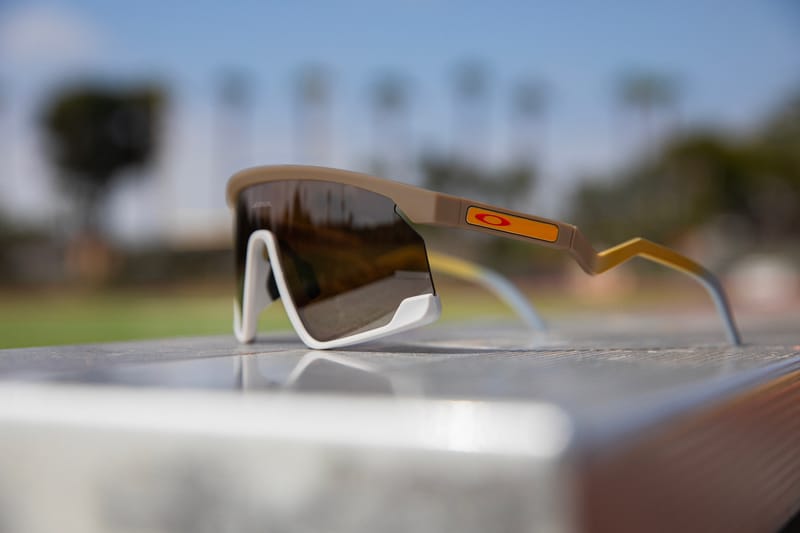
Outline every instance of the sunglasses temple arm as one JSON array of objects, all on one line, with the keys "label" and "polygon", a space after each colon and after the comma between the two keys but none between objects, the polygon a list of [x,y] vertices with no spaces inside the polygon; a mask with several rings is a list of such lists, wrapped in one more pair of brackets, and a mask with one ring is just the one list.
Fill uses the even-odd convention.
[{"label": "sunglasses temple arm", "polygon": [[575,228],[570,249],[571,254],[585,272],[592,275],[599,274],[624,263],[635,257],[640,257],[687,274],[701,283],[713,300],[725,328],[728,341],[735,346],[741,345],[741,339],[724,289],[715,275],[694,261],[666,247],[642,238],[635,238],[601,252],[595,250],[578,228]]},{"label": "sunglasses temple arm", "polygon": [[511,308],[528,327],[535,331],[546,332],[548,328],[540,315],[527,299],[507,278],[492,270],[472,262],[437,252],[427,252],[430,266],[432,270],[480,285],[494,294]]}]

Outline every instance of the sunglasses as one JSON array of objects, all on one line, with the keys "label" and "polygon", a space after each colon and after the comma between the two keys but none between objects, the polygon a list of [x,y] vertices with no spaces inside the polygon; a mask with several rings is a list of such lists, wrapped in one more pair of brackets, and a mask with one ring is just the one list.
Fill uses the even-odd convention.
[{"label": "sunglasses", "polygon": [[329,168],[302,166],[266,166],[244,170],[234,175],[227,184],[227,202],[235,210],[235,247],[237,290],[234,306],[234,333],[241,343],[251,342],[256,335],[258,315],[274,300],[281,298],[291,323],[303,342],[312,349],[336,348],[372,340],[428,324],[439,318],[441,308],[431,273],[432,267],[452,274],[494,281],[486,284],[528,317],[528,322],[541,327],[539,316],[492,273],[451,257],[427,253],[424,240],[410,223],[468,229],[567,251],[587,274],[599,274],[638,256],[689,274],[703,285],[712,298],[721,317],[729,342],[737,346],[741,342],[720,280],[702,266],[675,251],[639,237],[598,253],[576,226],[354,172]]}]

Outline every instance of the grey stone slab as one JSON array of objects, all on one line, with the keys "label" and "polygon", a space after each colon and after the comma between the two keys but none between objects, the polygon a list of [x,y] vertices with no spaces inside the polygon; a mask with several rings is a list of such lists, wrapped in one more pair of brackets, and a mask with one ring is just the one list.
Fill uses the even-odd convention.
[{"label": "grey stone slab", "polygon": [[[267,335],[248,346],[238,346],[230,336],[0,351],[0,517],[0,530],[49,531],[57,524],[83,531],[712,531],[773,531],[800,508],[800,339],[795,321],[745,324],[743,347],[729,347],[709,320],[585,318],[541,337],[507,324],[477,324],[431,328],[353,349],[321,352],[305,349],[292,334]],[[34,513],[44,502],[53,508],[47,516]]]}]

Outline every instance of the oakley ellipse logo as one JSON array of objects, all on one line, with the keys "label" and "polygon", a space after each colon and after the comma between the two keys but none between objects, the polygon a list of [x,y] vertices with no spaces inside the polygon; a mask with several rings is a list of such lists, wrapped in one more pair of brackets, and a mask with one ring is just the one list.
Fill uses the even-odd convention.
[{"label": "oakley ellipse logo", "polygon": [[559,234],[559,226],[549,221],[539,220],[496,211],[476,206],[471,206],[467,209],[466,218],[466,224],[478,226],[496,231],[553,243],[557,242]]},{"label": "oakley ellipse logo", "polygon": [[480,213],[473,215],[476,219],[486,224],[499,227],[506,226],[510,225],[511,223],[508,219],[494,214],[488,213]]}]

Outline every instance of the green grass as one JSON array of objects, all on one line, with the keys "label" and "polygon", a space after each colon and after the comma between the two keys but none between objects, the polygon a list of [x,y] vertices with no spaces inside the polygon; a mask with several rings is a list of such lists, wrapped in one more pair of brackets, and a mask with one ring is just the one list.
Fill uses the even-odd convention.
[{"label": "green grass", "polygon": [[[151,291],[141,292],[126,292],[79,294],[41,294],[28,297],[17,294],[3,296],[0,305],[0,348],[101,342],[166,337],[219,334],[231,332],[231,297],[217,294],[165,294]],[[265,327],[288,327],[284,317],[271,312],[264,320],[273,322]]]},{"label": "green grass", "polygon": [[[57,294],[39,294],[32,297],[18,294],[0,295],[0,348],[89,343],[156,338],[222,334],[231,334],[232,312],[232,299],[229,295],[215,294],[190,295],[181,293],[165,294],[151,291],[137,292],[117,292],[83,294],[77,293]],[[260,319],[259,331],[291,330],[291,326],[281,305],[274,305],[264,312]],[[454,305],[447,306],[451,311],[444,318],[456,319],[469,317],[481,304],[462,294]],[[496,316],[504,314],[503,304],[491,302],[478,312]]]},{"label": "green grass", "polygon": [[[212,287],[100,291],[54,291],[31,294],[20,291],[0,293],[0,348],[87,343],[202,335],[231,334],[232,298],[226,288]],[[573,312],[620,309],[631,312],[657,307],[664,301],[665,291],[664,287],[655,291],[639,291],[608,301],[599,302],[570,296],[562,289],[532,291],[536,307],[548,318]],[[444,312],[443,321],[483,318],[511,317],[512,313],[504,304],[483,290],[458,284],[440,284]],[[259,331],[279,331],[292,329],[281,305],[274,305],[262,314]],[[691,291],[695,298],[703,298],[702,291]]]}]

